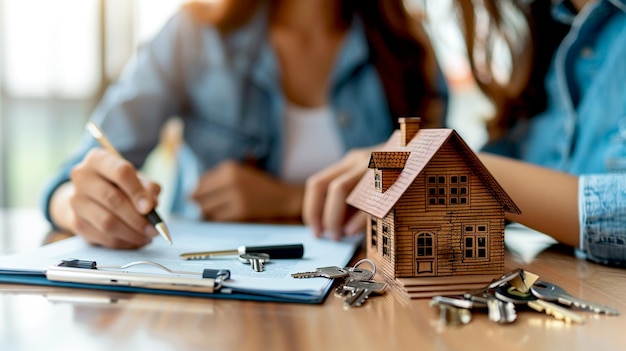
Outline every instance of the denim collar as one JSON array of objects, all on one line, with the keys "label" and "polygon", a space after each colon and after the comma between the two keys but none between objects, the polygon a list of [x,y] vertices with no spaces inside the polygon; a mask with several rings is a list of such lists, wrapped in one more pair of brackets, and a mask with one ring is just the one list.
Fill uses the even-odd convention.
[{"label": "denim collar", "polygon": [[[565,3],[568,0],[557,0],[554,5],[552,9],[552,16],[557,20],[565,24],[571,25],[573,23],[577,13],[572,11],[570,7]],[[599,0],[595,6],[610,6],[625,13],[626,13],[626,0]]]},{"label": "denim collar", "polygon": [[[227,55],[232,65],[236,65],[237,71],[242,72],[248,71],[255,82],[270,89],[278,89],[278,80],[279,70],[275,52],[269,40],[268,28],[269,24],[269,8],[265,6],[260,9],[246,25],[231,33],[225,38]],[[369,48],[363,23],[359,18],[354,18],[342,45],[331,78],[331,86],[335,87],[340,84],[351,75],[354,70],[369,61]]]}]

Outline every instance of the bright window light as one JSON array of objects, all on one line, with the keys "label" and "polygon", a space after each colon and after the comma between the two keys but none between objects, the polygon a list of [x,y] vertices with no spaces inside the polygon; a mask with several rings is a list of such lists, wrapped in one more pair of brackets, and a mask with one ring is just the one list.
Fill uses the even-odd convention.
[{"label": "bright window light", "polygon": [[5,0],[3,4],[2,22],[5,39],[4,47],[5,51],[3,73],[7,92],[10,96],[31,97],[85,98],[92,95],[97,89],[99,82],[98,39],[97,0]]}]

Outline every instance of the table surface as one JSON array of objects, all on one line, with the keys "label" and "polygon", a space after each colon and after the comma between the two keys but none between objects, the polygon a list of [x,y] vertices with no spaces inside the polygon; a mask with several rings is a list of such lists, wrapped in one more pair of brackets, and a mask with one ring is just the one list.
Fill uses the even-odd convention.
[{"label": "table surface", "polygon": [[[502,325],[489,321],[486,313],[474,312],[470,324],[458,326],[445,326],[440,323],[438,309],[429,306],[429,299],[405,300],[391,293],[373,297],[360,308],[344,309],[342,300],[330,294],[322,305],[257,302],[125,293],[7,284],[0,284],[0,350],[217,350],[304,350],[315,349],[354,350],[480,350],[497,348],[504,350],[626,350],[626,271],[622,268],[608,267],[576,259],[570,250],[553,248],[543,252],[530,262],[523,262],[507,251],[506,269],[522,268],[539,275],[541,279],[557,283],[575,296],[614,307],[623,312],[618,316],[597,315],[580,310],[586,319],[584,325],[570,324],[530,310],[519,311],[517,320],[513,324]],[[5,245],[0,252],[7,251],[6,243],[15,243],[6,237],[34,228],[29,215],[7,213],[1,214],[0,237]],[[11,229],[5,225],[10,218]]]}]

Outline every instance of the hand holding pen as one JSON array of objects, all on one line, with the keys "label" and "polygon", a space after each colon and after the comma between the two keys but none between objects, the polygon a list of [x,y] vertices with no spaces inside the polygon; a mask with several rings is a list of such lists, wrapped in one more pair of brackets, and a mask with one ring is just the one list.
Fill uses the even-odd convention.
[{"label": "hand holding pen", "polygon": [[[133,249],[141,247],[151,242],[153,238],[159,234],[155,226],[146,216],[152,212],[158,203],[157,199],[160,189],[158,185],[145,179],[128,161],[123,159],[110,146],[105,146],[105,150],[98,148],[91,149],[83,160],[72,169],[69,181],[56,190],[50,203],[50,212],[53,219],[58,226],[81,236],[89,243],[106,247],[124,249]],[[98,127],[90,124],[88,128],[91,133],[95,132],[100,143],[106,145],[108,141],[104,135],[97,134]]]},{"label": "hand holding pen", "polygon": [[[149,206],[147,203],[148,199],[140,197],[137,201],[138,210],[145,215],[147,220],[153,225],[159,234],[171,245],[172,241],[167,227],[155,210],[153,206]],[[94,123],[90,121],[86,127],[93,137],[108,151],[112,154],[123,160],[123,157],[121,156],[110,142],[102,130]],[[132,197],[136,194],[136,190],[142,191],[136,188],[133,189],[131,183],[135,180],[132,174],[128,174],[127,178],[128,182],[122,182],[122,190],[131,190],[126,192]],[[120,172],[123,177],[125,172]],[[149,227],[144,227],[150,232]],[[138,176],[137,180],[141,181]],[[154,205],[156,207],[156,200]],[[123,186],[126,185],[126,189]]]}]

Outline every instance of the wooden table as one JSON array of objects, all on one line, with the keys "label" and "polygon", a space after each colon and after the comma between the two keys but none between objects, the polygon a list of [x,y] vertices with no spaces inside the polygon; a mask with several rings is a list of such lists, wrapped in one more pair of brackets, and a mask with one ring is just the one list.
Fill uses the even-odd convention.
[{"label": "wooden table", "polygon": [[[508,253],[506,259],[507,269],[522,268],[540,275],[543,279],[557,283],[576,296],[615,307],[623,313],[619,317],[580,312],[587,318],[584,325],[570,325],[534,311],[520,311],[514,324],[500,325],[489,321],[486,314],[475,312],[470,324],[454,327],[440,325],[438,309],[429,306],[429,299],[406,301],[390,294],[372,298],[361,308],[343,309],[342,300],[331,295],[320,305],[272,303],[103,292],[88,290],[0,284],[0,350],[314,350],[526,350],[626,350],[626,270],[599,265],[574,258],[570,251],[552,249],[541,253],[532,263],[522,263]],[[10,233],[0,232],[3,237],[20,231],[13,228]]]}]

